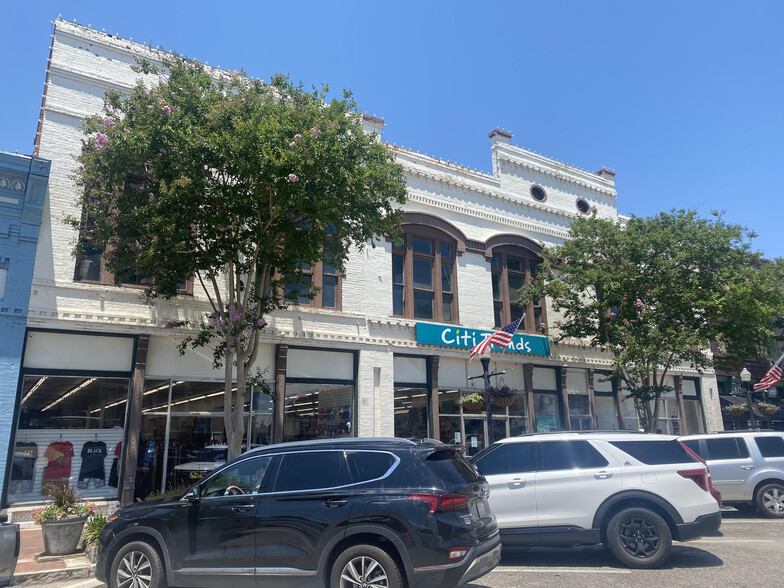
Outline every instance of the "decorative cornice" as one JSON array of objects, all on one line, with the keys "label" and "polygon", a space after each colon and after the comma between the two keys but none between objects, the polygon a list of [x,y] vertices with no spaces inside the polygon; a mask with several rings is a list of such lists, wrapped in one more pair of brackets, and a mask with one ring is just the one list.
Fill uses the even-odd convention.
[{"label": "decorative cornice", "polygon": [[409,191],[408,202],[417,202],[431,207],[487,220],[503,225],[526,231],[530,234],[546,235],[564,240],[568,239],[569,235],[567,231],[544,226],[540,223],[514,219],[499,213],[493,213],[463,204],[459,204],[428,196]]},{"label": "decorative cornice", "polygon": [[[566,164],[559,164],[556,162],[542,161],[543,164],[538,165],[531,161],[527,161],[519,158],[512,154],[503,153],[499,147],[496,155],[499,162],[505,162],[515,166],[536,172],[582,188],[614,199],[618,196],[615,190],[597,184],[586,179],[578,179],[575,173],[570,169],[559,170],[554,166],[559,165],[566,167],[572,168]],[[574,168],[574,170],[582,173],[579,175],[587,175],[590,173]]]}]

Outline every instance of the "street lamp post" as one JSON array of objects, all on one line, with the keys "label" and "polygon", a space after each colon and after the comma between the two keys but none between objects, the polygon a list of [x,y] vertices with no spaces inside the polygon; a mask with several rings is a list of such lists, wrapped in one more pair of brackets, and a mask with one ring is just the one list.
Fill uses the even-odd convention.
[{"label": "street lamp post", "polygon": [[747,401],[750,418],[751,426],[752,429],[756,429],[757,425],[755,417],[753,412],[753,408],[749,385],[751,378],[751,374],[749,370],[744,367],[740,374],[741,379],[744,387]]},{"label": "street lamp post", "polygon": [[[479,359],[483,368],[483,374],[480,376],[469,377],[468,380],[482,378],[484,383],[484,389],[487,390],[490,386],[490,377],[506,374],[504,371],[493,373],[489,373],[490,358],[483,357]],[[494,443],[494,434],[492,424],[492,404],[491,399],[485,398],[486,413],[488,432],[488,445]]]}]

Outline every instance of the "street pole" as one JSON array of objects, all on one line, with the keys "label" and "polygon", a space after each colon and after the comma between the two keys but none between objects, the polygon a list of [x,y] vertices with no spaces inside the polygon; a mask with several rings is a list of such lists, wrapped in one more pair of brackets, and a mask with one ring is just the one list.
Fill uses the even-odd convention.
[{"label": "street pole", "polygon": [[[484,388],[486,391],[490,386],[490,377],[497,376],[505,374],[505,371],[489,373],[490,358],[483,357],[479,359],[483,368],[483,374],[479,376],[468,377],[469,381],[479,378],[483,378]],[[492,424],[492,404],[491,399],[485,398],[486,413],[488,432],[488,445],[494,443],[495,439]]]},{"label": "street pole", "polygon": [[753,430],[757,428],[756,420],[754,416],[751,395],[749,388],[749,386],[751,379],[751,374],[748,369],[744,367],[740,374],[741,379],[743,384],[746,395],[749,413],[750,417],[751,427]]},{"label": "street pole", "polygon": [[753,408],[751,396],[748,383],[744,381],[744,386],[746,394],[751,425],[751,429],[757,429],[757,425],[755,417],[753,412]]}]

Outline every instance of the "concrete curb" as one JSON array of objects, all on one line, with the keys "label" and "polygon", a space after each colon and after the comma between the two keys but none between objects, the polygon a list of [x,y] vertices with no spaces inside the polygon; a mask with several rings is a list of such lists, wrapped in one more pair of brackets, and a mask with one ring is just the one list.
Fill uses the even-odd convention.
[{"label": "concrete curb", "polygon": [[89,579],[94,577],[94,565],[88,563],[84,563],[61,569],[20,573],[14,575],[12,586],[19,586],[23,585],[32,586],[39,586],[51,583],[80,579]]}]

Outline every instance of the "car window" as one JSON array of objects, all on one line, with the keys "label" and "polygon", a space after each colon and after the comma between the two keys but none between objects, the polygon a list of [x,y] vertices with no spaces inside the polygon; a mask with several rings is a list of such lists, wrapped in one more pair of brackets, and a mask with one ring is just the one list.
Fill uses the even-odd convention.
[{"label": "car window", "polygon": [[778,436],[759,436],[753,438],[763,457],[767,458],[772,457],[784,457],[784,437]]},{"label": "car window", "polygon": [[707,455],[704,455],[705,451],[700,449],[700,441],[696,439],[693,440],[681,440],[681,444],[682,443],[691,450],[698,455],[703,459],[707,459]]},{"label": "car window", "polygon": [[360,483],[378,479],[385,476],[397,461],[393,455],[385,452],[367,451],[350,451],[346,453],[348,465],[355,483]]},{"label": "car window", "polygon": [[718,438],[706,439],[708,459],[713,460],[740,459],[749,457],[748,449],[744,440],[735,437],[729,438]]},{"label": "car window", "polygon": [[280,492],[325,489],[349,485],[351,482],[345,457],[343,451],[309,451],[283,454],[274,485],[273,492]]},{"label": "car window", "polygon": [[463,487],[467,484],[471,484],[479,480],[479,476],[476,471],[461,453],[455,449],[449,448],[449,449],[434,451],[428,454],[425,460],[426,467],[442,481],[448,488]]},{"label": "car window", "polygon": [[474,459],[472,463],[482,475],[498,475],[515,473],[530,472],[535,470],[532,447],[533,443],[505,443],[497,445]]},{"label": "car window", "polygon": [[203,485],[202,496],[211,497],[238,494],[249,494],[258,493],[263,481],[264,476],[272,459],[269,455],[240,461],[229,466],[208,479]]},{"label": "car window", "polygon": [[649,439],[644,441],[611,441],[610,444],[623,451],[644,464],[651,465],[659,465],[698,462],[700,461],[688,453],[682,444],[676,440],[657,440]]},{"label": "car window", "polygon": [[609,462],[587,441],[581,440],[573,441],[551,441],[538,443],[540,459],[538,470],[543,471],[563,470],[579,468],[597,468],[609,466]]}]

